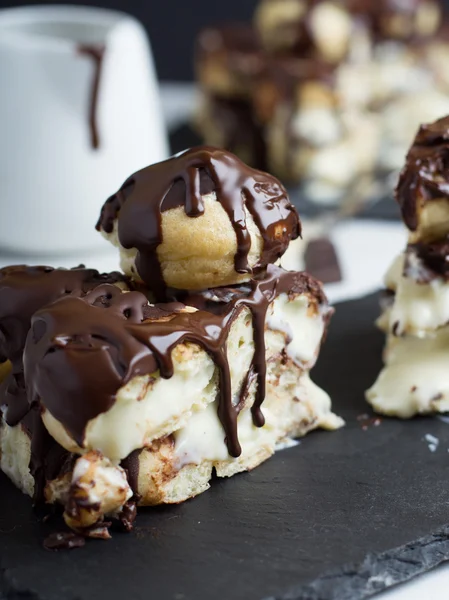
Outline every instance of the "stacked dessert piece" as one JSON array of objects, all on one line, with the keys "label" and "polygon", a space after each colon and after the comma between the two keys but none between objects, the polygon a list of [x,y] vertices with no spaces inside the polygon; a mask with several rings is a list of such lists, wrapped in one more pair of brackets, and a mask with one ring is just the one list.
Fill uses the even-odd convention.
[{"label": "stacked dessert piece", "polygon": [[300,183],[309,198],[316,201],[338,200],[349,193],[364,193],[375,171],[400,169],[406,149],[410,142],[410,128],[442,116],[449,111],[448,77],[445,66],[449,57],[449,45],[446,39],[441,6],[434,0],[365,0],[260,0],[252,25],[228,25],[208,28],[200,33],[197,44],[195,64],[203,99],[197,112],[196,123],[206,142],[221,145],[233,151],[255,166],[265,168],[287,180]]},{"label": "stacked dessert piece", "polygon": [[396,259],[387,274],[382,316],[379,320],[379,325],[387,335],[385,354],[385,366],[374,385],[367,393],[367,398],[377,412],[407,418],[417,414],[445,412],[449,410],[449,386],[446,375],[449,357],[449,171],[449,116],[420,128],[406,159],[406,163],[400,177],[396,192],[405,225],[408,229],[408,243],[404,253]]},{"label": "stacked dessert piece", "polygon": [[82,268],[67,271],[42,267],[11,267],[0,271],[0,355],[3,362],[1,448],[1,468],[19,488],[39,502],[62,504],[67,525],[83,536],[108,538],[109,518],[117,518],[129,530],[138,506],[181,502],[208,489],[213,470],[222,478],[253,468],[272,455],[277,446],[320,426],[332,430],[343,424],[331,411],[330,398],[310,380],[309,373],[315,362],[332,313],[319,282],[304,272],[286,271],[274,264],[300,232],[300,220],[279,180],[248,167],[232,154],[211,148],[197,148],[137,172],[104,205],[97,227],[119,250],[124,274],[104,275]]}]

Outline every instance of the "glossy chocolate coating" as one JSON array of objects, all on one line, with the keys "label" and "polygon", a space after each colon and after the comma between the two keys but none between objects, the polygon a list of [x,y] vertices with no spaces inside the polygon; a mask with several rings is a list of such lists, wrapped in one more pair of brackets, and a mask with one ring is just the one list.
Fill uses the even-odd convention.
[{"label": "glossy chocolate coating", "polygon": [[[299,217],[295,208],[290,202],[284,186],[275,178],[268,174],[248,167],[234,155],[226,151],[208,147],[198,147],[184,152],[165,161],[148,167],[132,175],[115,195],[108,199],[102,209],[97,228],[109,233],[113,231],[114,221],[118,217],[118,237],[123,248],[137,248],[136,266],[140,276],[159,301],[165,301],[166,288],[156,250],[163,240],[161,213],[176,207],[184,206],[186,215],[191,218],[199,218],[204,212],[203,196],[213,191],[226,212],[234,229],[237,241],[237,250],[234,259],[236,273],[256,273],[277,260],[285,251],[290,241],[300,236],[301,228]],[[252,270],[248,263],[248,256],[251,245],[251,237],[246,225],[246,210],[251,214],[263,239],[263,249],[258,262]]]}]

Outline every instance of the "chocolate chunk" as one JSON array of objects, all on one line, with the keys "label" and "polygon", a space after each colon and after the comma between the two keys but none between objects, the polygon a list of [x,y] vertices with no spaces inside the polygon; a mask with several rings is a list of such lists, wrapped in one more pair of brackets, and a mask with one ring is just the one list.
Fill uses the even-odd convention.
[{"label": "chocolate chunk", "polygon": [[304,256],[305,264],[305,268],[308,273],[319,280],[324,283],[334,283],[342,280],[342,275],[337,255],[334,246],[330,240],[326,238],[320,238],[311,241],[308,245]]},{"label": "chocolate chunk", "polygon": [[73,532],[58,532],[50,534],[44,541],[43,545],[45,549],[50,551],[69,550],[79,548],[84,546],[86,542],[85,538],[82,536]]}]

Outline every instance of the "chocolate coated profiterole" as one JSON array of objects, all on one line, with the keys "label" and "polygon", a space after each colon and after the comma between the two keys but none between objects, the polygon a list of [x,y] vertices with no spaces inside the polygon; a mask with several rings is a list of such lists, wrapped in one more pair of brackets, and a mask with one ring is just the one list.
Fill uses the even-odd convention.
[{"label": "chocolate coated profiterole", "polygon": [[[102,209],[97,229],[112,234],[117,219],[118,240],[123,249],[137,249],[135,265],[138,275],[159,301],[166,300],[166,287],[194,289],[239,283],[264,270],[268,264],[273,263],[284,253],[290,241],[300,235],[301,229],[299,217],[282,184],[269,174],[250,168],[231,153],[210,147],[199,147],[188,150],[165,161],[148,167],[132,175],[115,195],[108,199]],[[192,223],[187,232],[183,229],[185,240],[172,235],[169,249],[164,246],[164,256],[161,262],[165,214],[183,207],[182,214],[176,214],[180,222],[188,218],[199,223]],[[204,275],[199,284],[195,282],[190,285],[189,277],[167,280],[163,270],[180,265],[181,276],[191,268],[191,280],[195,279],[195,263],[184,262],[183,248],[189,260],[204,239],[211,241],[199,257]],[[220,261],[227,255],[233,256],[226,277],[217,281],[217,270],[208,264],[208,253],[217,249],[218,235],[232,226],[227,248],[220,248]],[[213,211],[215,201],[224,209],[223,217],[217,214],[213,232],[207,218],[207,210]],[[249,259],[252,245],[260,241],[260,251],[251,265]],[[250,224],[254,223],[258,233],[251,235]]]},{"label": "chocolate coated profiterole", "polygon": [[405,165],[401,173],[396,190],[396,198],[400,206],[403,220],[410,231],[415,232],[425,227],[427,231],[426,237],[432,237],[424,241],[441,241],[434,238],[434,231],[438,235],[444,224],[443,214],[436,216],[432,223],[428,216],[424,224],[422,217],[423,211],[438,201],[449,202],[449,115],[432,123],[421,126],[407,155]]}]

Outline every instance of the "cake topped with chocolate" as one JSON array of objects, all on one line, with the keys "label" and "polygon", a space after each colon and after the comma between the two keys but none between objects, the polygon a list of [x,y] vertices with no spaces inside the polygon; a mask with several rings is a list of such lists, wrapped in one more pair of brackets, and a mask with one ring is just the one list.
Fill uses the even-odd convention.
[{"label": "cake topped with chocolate", "polygon": [[268,264],[273,263],[284,253],[290,241],[300,235],[301,229],[299,217],[282,184],[269,174],[250,168],[229,152],[209,147],[199,147],[184,152],[166,161],[151,166],[132,175],[115,195],[108,199],[103,207],[97,228],[120,248],[122,269],[128,274],[143,281],[159,300],[164,300],[166,287],[181,289],[200,289],[237,283],[250,279],[251,275],[265,269]]},{"label": "cake topped with chocolate", "polygon": [[4,417],[9,424],[16,424],[29,410],[24,387],[23,374],[23,352],[32,317],[36,311],[63,296],[81,296],[103,283],[116,284],[126,288],[126,278],[119,272],[100,274],[96,269],[87,269],[82,266],[71,269],[56,269],[46,266],[35,266],[17,265],[0,269],[0,362],[9,360],[10,366],[7,379],[0,388],[0,405],[3,405]]},{"label": "cake topped with chocolate", "polygon": [[[396,191],[396,197],[401,209],[403,219],[407,227],[418,236],[433,237],[445,232],[449,215],[449,117],[444,117],[432,123],[421,126],[407,155],[405,165],[401,173]],[[439,213],[432,217],[431,212]]]},{"label": "cake topped with chocolate", "polygon": [[367,394],[368,400],[378,412],[406,418],[419,414],[443,413],[449,411],[449,381],[447,375],[447,364],[449,360],[449,232],[449,117],[445,117],[432,123],[421,126],[408,153],[397,189],[397,198],[401,206],[404,222],[408,229],[408,242],[403,252],[395,258],[385,278],[385,282],[389,299],[384,306],[378,324],[386,332],[385,364],[376,381]]},{"label": "cake topped with chocolate", "polygon": [[[119,247],[122,264],[128,277],[80,269],[69,271],[14,266],[0,273],[0,323],[2,356],[14,362],[1,388],[0,468],[36,502],[63,505],[65,523],[81,537],[109,538],[110,519],[118,519],[129,532],[138,505],[179,503],[208,489],[213,472],[224,478],[255,467],[274,453],[277,445],[319,427],[333,430],[344,424],[332,411],[329,396],[311,381],[309,373],[316,361],[332,312],[320,283],[306,273],[285,270],[274,264],[301,231],[300,219],[282,184],[272,176],[250,168],[226,151],[201,146],[135,173],[103,207],[97,228]],[[63,546],[65,536],[52,536],[46,547]]]},{"label": "cake topped with chocolate", "polygon": [[57,269],[46,266],[34,266],[19,265],[0,269],[0,359],[21,363],[25,341],[30,325],[31,318],[38,309],[65,295],[81,296],[102,283],[118,283],[125,285],[126,279],[120,272],[103,274],[94,269],[87,269],[82,266],[71,269]]}]

